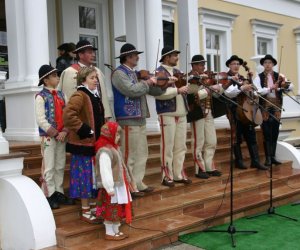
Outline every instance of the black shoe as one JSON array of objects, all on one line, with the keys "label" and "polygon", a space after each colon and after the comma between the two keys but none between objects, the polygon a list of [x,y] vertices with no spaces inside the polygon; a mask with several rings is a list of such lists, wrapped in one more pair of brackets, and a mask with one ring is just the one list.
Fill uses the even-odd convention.
[{"label": "black shoe", "polygon": [[252,160],[251,165],[252,168],[257,168],[259,170],[268,170],[269,168],[267,166],[263,165],[259,162],[253,162]]},{"label": "black shoe", "polygon": [[54,193],[56,201],[56,202],[61,205],[75,205],[75,200],[64,195],[63,193],[55,191],[57,192]]},{"label": "black shoe", "polygon": [[141,197],[142,197],[146,194],[145,193],[140,191],[138,192],[131,192],[131,195],[133,199]]},{"label": "black shoe", "polygon": [[162,182],[162,185],[170,187],[174,187],[175,185],[173,180],[170,180],[166,178],[164,178]]},{"label": "black shoe", "polygon": [[251,166],[252,168],[256,168],[260,170],[266,170],[270,169],[268,167],[261,164],[259,159],[258,148],[256,143],[254,144],[248,145],[249,152],[251,157]]},{"label": "black shoe", "polygon": [[220,177],[222,174],[223,173],[217,170],[212,170],[214,171],[209,171],[207,172],[209,176],[215,176]]},{"label": "black shoe", "polygon": [[208,173],[201,171],[200,171],[194,175],[197,176],[195,177],[202,179],[208,179],[210,177]]},{"label": "black shoe", "polygon": [[267,166],[271,166],[272,162],[271,157],[267,156],[266,155],[266,159],[264,165]]},{"label": "black shoe", "polygon": [[187,184],[191,184],[193,182],[189,179],[183,179],[179,180],[174,180],[174,182],[179,183]]},{"label": "black shoe", "polygon": [[53,193],[50,197],[46,197],[51,208],[52,209],[58,209],[59,207],[58,201],[57,203],[55,196],[55,193]]},{"label": "black shoe", "polygon": [[154,191],[154,187],[147,187],[146,189],[140,190],[138,191],[145,193],[149,193]]},{"label": "black shoe", "polygon": [[282,163],[278,161],[275,157],[271,157],[271,160],[272,164],[278,165],[282,164]]}]

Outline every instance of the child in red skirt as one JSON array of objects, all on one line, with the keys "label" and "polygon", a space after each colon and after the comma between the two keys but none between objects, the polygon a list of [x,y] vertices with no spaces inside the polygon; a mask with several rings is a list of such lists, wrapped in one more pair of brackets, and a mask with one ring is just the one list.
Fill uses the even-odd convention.
[{"label": "child in red skirt", "polygon": [[130,186],[135,185],[131,183],[132,178],[123,161],[121,152],[119,146],[121,127],[115,122],[108,122],[101,127],[101,135],[95,144],[96,154],[96,168],[97,184],[100,189],[98,195],[96,216],[104,221],[106,232],[105,239],[110,240],[119,240],[126,239],[127,235],[119,231],[120,223],[122,219],[126,219],[126,223],[131,223],[132,218],[131,209],[131,200],[130,190],[135,189]]}]

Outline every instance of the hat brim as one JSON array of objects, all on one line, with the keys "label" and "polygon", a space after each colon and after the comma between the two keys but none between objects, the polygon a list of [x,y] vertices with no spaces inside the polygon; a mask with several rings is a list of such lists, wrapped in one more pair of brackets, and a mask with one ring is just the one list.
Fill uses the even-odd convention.
[{"label": "hat brim", "polygon": [[87,46],[85,47],[80,48],[73,50],[75,51],[71,51],[72,53],[77,54],[86,50],[91,49],[95,51],[98,50],[98,49],[92,46]]},{"label": "hat brim", "polygon": [[39,79],[38,87],[39,86],[40,86],[44,84],[43,81],[43,79],[50,75],[54,73],[57,73],[58,71],[55,67],[53,70],[42,76],[43,77]]},{"label": "hat brim", "polygon": [[194,64],[203,63],[207,62],[207,60],[202,60],[198,61],[195,61],[190,63],[190,64]]},{"label": "hat brim", "polygon": [[181,52],[177,50],[174,50],[170,51],[162,55],[160,60],[159,61],[159,62],[163,62],[163,59],[167,56],[174,53],[178,54],[182,53]]},{"label": "hat brim", "polygon": [[260,60],[260,64],[263,66],[265,60],[271,60],[273,63],[275,67],[277,64],[277,60],[273,58],[263,58]]},{"label": "hat brim", "polygon": [[244,61],[240,58],[236,59],[238,58],[233,58],[235,59],[230,59],[226,61],[226,66],[229,67],[229,64],[233,61],[239,61],[240,65],[242,65]]},{"label": "hat brim", "polygon": [[136,52],[125,53],[122,55],[117,56],[119,57],[115,57],[115,59],[122,58],[129,55],[134,54],[141,54],[145,52],[141,51],[134,51]]}]

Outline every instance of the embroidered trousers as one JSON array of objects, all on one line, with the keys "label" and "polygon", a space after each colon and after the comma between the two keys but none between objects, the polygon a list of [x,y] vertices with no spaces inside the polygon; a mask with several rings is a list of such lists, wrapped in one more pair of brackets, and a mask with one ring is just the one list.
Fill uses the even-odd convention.
[{"label": "embroidered trousers", "polygon": [[191,145],[195,167],[196,174],[200,170],[204,172],[216,170],[213,162],[213,158],[215,153],[217,141],[215,128],[214,123],[214,119],[210,110],[205,118],[195,121],[191,123],[191,132],[192,136]]},{"label": "embroidered trousers", "polygon": [[144,125],[142,126],[123,126],[121,138],[121,149],[124,159],[125,163],[132,173],[135,182],[139,190],[143,190],[147,188],[147,185],[143,183],[143,179],[145,175],[146,165],[147,160],[148,156],[148,146],[147,141],[146,126]]},{"label": "embroidered trousers", "polygon": [[53,138],[46,136],[41,136],[41,153],[43,157],[42,163],[41,176],[42,189],[46,197],[49,197],[56,191],[64,193],[63,187],[64,173],[65,166],[66,160],[66,144],[64,141],[63,143],[58,141]]},{"label": "embroidered trousers", "polygon": [[172,180],[180,180],[186,178],[185,174],[183,170],[183,166],[185,158],[186,150],[187,150],[186,143],[187,123],[186,116],[176,117],[169,116],[159,115],[159,120],[161,131],[161,143],[160,147],[161,159],[162,175],[162,179],[166,177]]}]

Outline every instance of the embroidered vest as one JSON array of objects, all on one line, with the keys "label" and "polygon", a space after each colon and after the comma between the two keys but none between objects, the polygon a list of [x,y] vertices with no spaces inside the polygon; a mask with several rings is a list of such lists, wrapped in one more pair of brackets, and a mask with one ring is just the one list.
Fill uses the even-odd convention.
[{"label": "embroidered vest", "polygon": [[[259,75],[261,86],[262,88],[267,87],[268,87],[268,85],[266,77],[264,72],[260,73]],[[276,97],[278,101],[278,104],[282,105],[283,98],[282,97],[282,91],[280,90],[281,91],[276,91]],[[280,75],[276,72],[273,72],[273,78],[275,83],[278,80],[279,76]],[[265,107],[266,106],[266,102],[260,98],[260,104]]]},{"label": "embroidered vest", "polygon": [[[157,100],[156,98],[156,110],[158,114],[166,113],[171,112],[175,112],[176,110],[177,105],[176,102],[176,97],[173,98],[168,100]],[[161,72],[161,71],[165,72],[166,76],[171,76],[169,72],[162,66],[161,66],[157,68],[157,71]],[[187,97],[182,95],[182,97],[183,97],[186,109],[188,110],[188,108]],[[173,68],[173,74],[180,73],[181,73],[179,69]],[[174,83],[172,87],[176,87]]]},{"label": "embroidered vest", "polygon": [[[112,84],[112,86],[114,97],[114,107],[115,115],[117,120],[138,118],[142,117],[141,104],[141,98],[131,98],[124,95]],[[121,65],[115,70],[119,70],[123,72],[128,76],[132,83],[132,84],[136,84],[138,81],[135,71],[132,71],[123,65]]]},{"label": "embroidered vest", "polygon": [[[42,88],[44,89],[37,94],[37,95],[41,96],[44,100],[45,104],[45,116],[50,125],[56,129],[57,127],[55,120],[55,111],[54,100],[52,94],[48,89],[44,88]],[[64,95],[62,91],[57,91],[57,95],[63,102],[64,103],[63,108],[64,108],[66,103],[65,102]],[[40,136],[47,136],[47,133],[39,127],[39,132]]]}]

